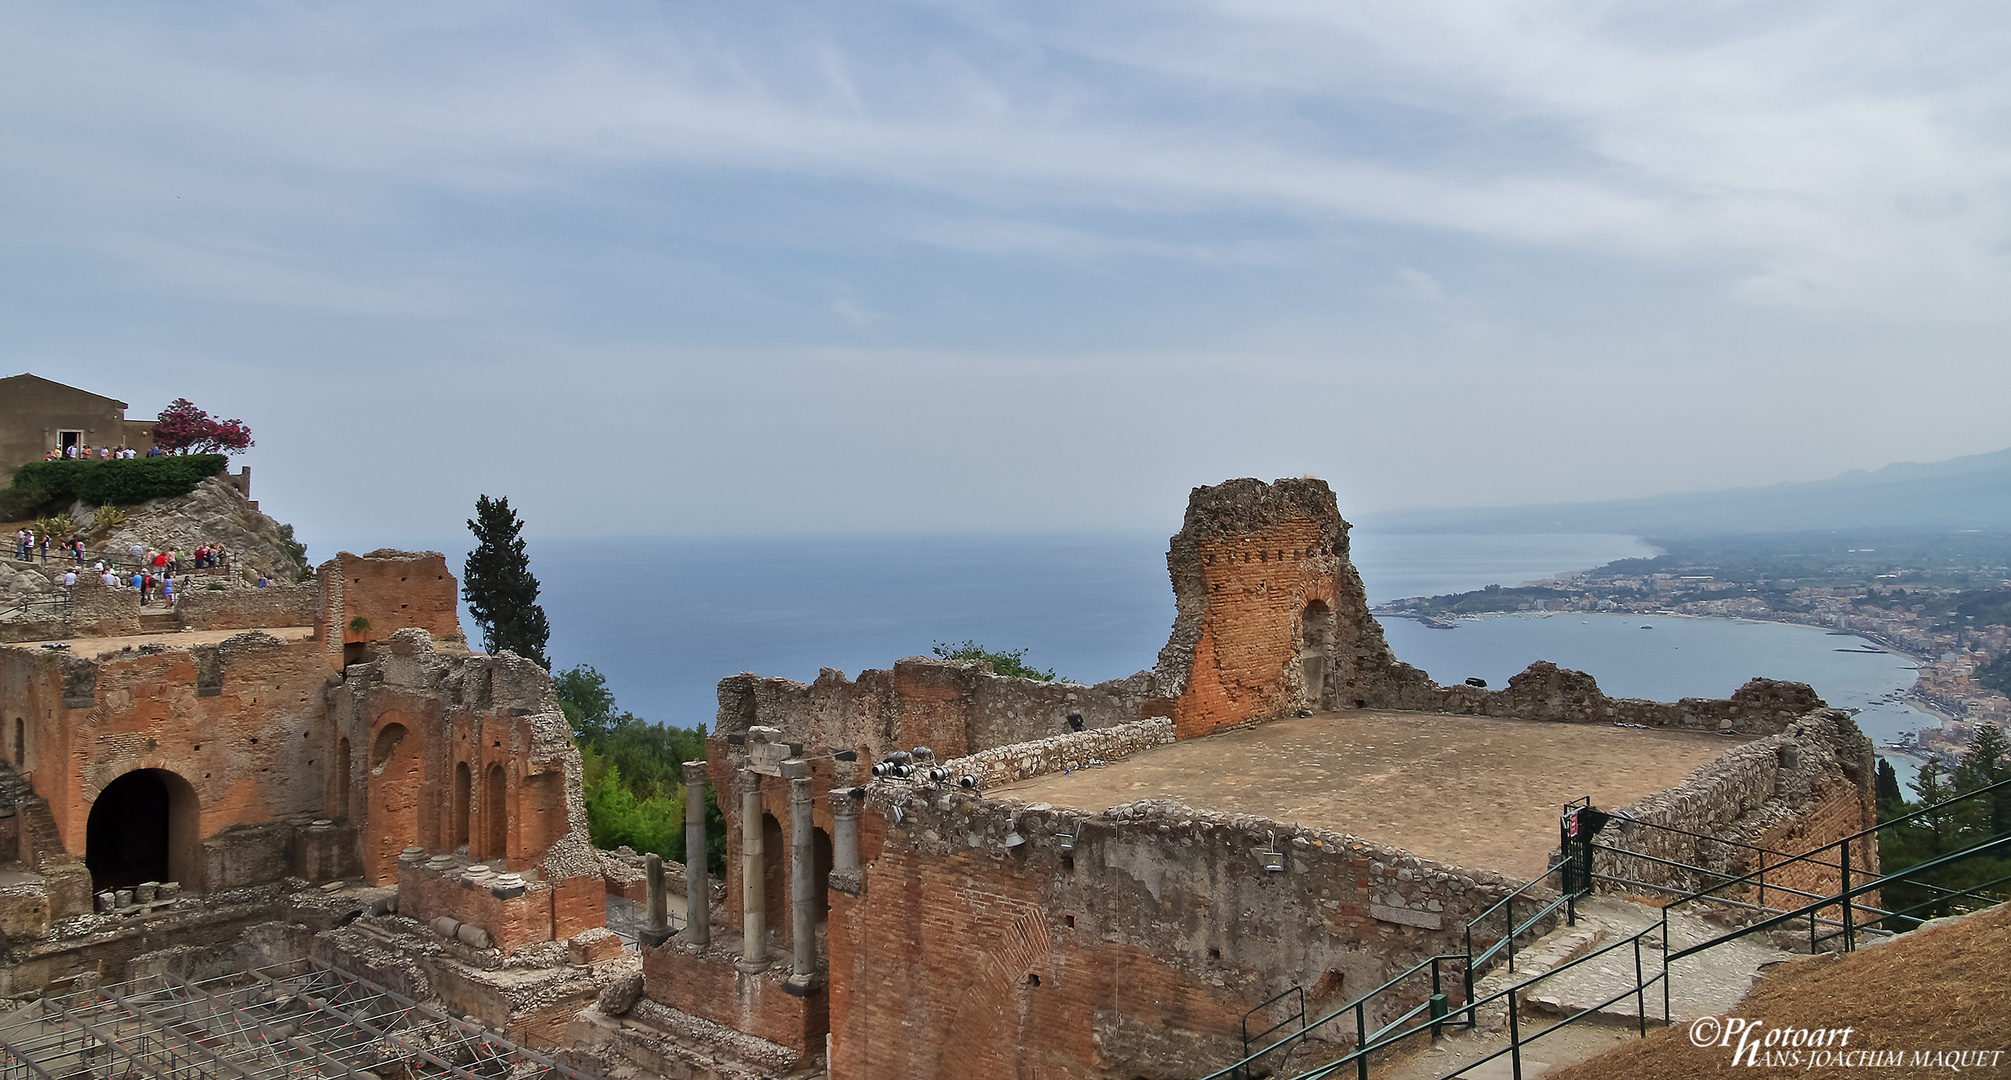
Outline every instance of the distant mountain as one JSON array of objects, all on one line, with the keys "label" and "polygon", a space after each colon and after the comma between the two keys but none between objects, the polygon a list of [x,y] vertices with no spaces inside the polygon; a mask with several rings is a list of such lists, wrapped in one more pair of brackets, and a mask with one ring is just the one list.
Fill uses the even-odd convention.
[{"label": "distant mountain", "polygon": [[1844,529],[2011,530],[2011,449],[1931,463],[1896,463],[1874,471],[1853,470],[1826,480],[1612,501],[1491,508],[1399,510],[1361,516],[1355,524],[1376,532],[1609,533],[1670,537]]}]

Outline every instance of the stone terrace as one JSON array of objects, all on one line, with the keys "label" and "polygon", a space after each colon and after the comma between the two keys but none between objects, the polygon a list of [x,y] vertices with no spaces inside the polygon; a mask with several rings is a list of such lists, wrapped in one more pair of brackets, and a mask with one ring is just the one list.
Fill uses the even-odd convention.
[{"label": "stone terrace", "polygon": [[1735,744],[1735,740],[1688,732],[1400,712],[1354,711],[1277,720],[1144,751],[1107,766],[1037,778],[985,793],[1093,811],[1146,798],[1174,799],[1197,808],[1257,815],[1327,829],[1398,846],[1435,861],[1529,878],[1541,872],[1558,839],[1556,823],[1564,803],[1589,795],[1595,805],[1612,809],[1673,786]]}]

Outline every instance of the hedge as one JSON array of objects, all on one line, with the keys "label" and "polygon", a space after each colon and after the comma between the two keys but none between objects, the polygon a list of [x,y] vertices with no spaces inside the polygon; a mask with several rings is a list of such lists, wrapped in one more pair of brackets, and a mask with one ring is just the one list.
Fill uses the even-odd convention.
[{"label": "hedge", "polygon": [[27,463],[19,467],[13,479],[14,493],[38,493],[45,504],[73,499],[94,505],[133,505],[150,499],[183,495],[193,490],[201,481],[226,471],[228,457],[217,453],[123,460],[65,460]]}]

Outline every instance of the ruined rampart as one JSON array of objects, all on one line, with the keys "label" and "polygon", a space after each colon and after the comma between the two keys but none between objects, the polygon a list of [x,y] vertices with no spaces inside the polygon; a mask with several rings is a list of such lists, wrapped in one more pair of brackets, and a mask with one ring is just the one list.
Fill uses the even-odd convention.
[{"label": "ruined rampart", "polygon": [[[1783,889],[1828,895],[1840,888],[1841,870],[1833,851],[1817,860],[1787,860],[1875,825],[1874,748],[1846,713],[1819,708],[1773,735],[1735,744],[1680,785],[1617,810],[1613,821],[1595,837],[1600,845],[1649,857],[1635,858],[1602,849],[1594,855],[1601,890],[1662,896],[1699,891],[1787,861],[1787,866],[1766,875],[1768,906],[1793,908],[1807,901]],[[1879,865],[1875,838],[1862,838],[1851,847],[1854,874],[1875,875]],[[1725,892],[1727,898],[1749,903],[1762,902],[1758,886]],[[1703,869],[1691,872],[1670,863]]]},{"label": "ruined rampart", "polygon": [[1752,679],[1726,699],[1685,698],[1673,703],[1607,697],[1591,675],[1540,661],[1510,679],[1507,688],[1492,690],[1462,685],[1441,687],[1428,682],[1408,684],[1377,700],[1383,707],[1420,711],[1572,723],[1604,722],[1684,729],[1750,737],[1778,733],[1810,713],[1828,706],[1807,684],[1760,678]]}]

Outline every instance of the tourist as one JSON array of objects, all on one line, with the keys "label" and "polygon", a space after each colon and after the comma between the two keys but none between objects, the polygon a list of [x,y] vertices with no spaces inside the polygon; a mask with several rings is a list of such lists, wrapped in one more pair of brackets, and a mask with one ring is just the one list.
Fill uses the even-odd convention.
[{"label": "tourist", "polygon": [[49,546],[49,537],[46,531],[40,536],[40,549],[42,560],[45,564],[48,560]]},{"label": "tourist", "polygon": [[80,539],[76,539],[72,543],[76,563],[82,566],[85,556],[85,543]]},{"label": "tourist", "polygon": [[128,551],[131,558],[135,563],[142,561],[144,554],[144,548],[137,542],[129,546]]},{"label": "tourist", "polygon": [[116,588],[120,587],[120,583],[114,571],[104,567],[102,563],[97,568],[104,571],[100,579],[103,585],[110,588]]},{"label": "tourist", "polygon": [[76,583],[77,577],[74,570],[66,570],[63,576],[63,585],[67,588],[73,587]]},{"label": "tourist", "polygon": [[[131,587],[136,590],[143,590],[143,584],[145,580],[145,576],[141,571],[135,570],[131,577],[130,582]],[[144,592],[142,591],[143,598],[142,602],[144,603]]]},{"label": "tourist", "polygon": [[255,586],[260,589],[266,588],[269,583],[269,579],[261,570]]},{"label": "tourist", "polygon": [[172,607],[174,602],[174,580],[171,575],[162,579],[161,585],[163,602],[165,606]]}]

